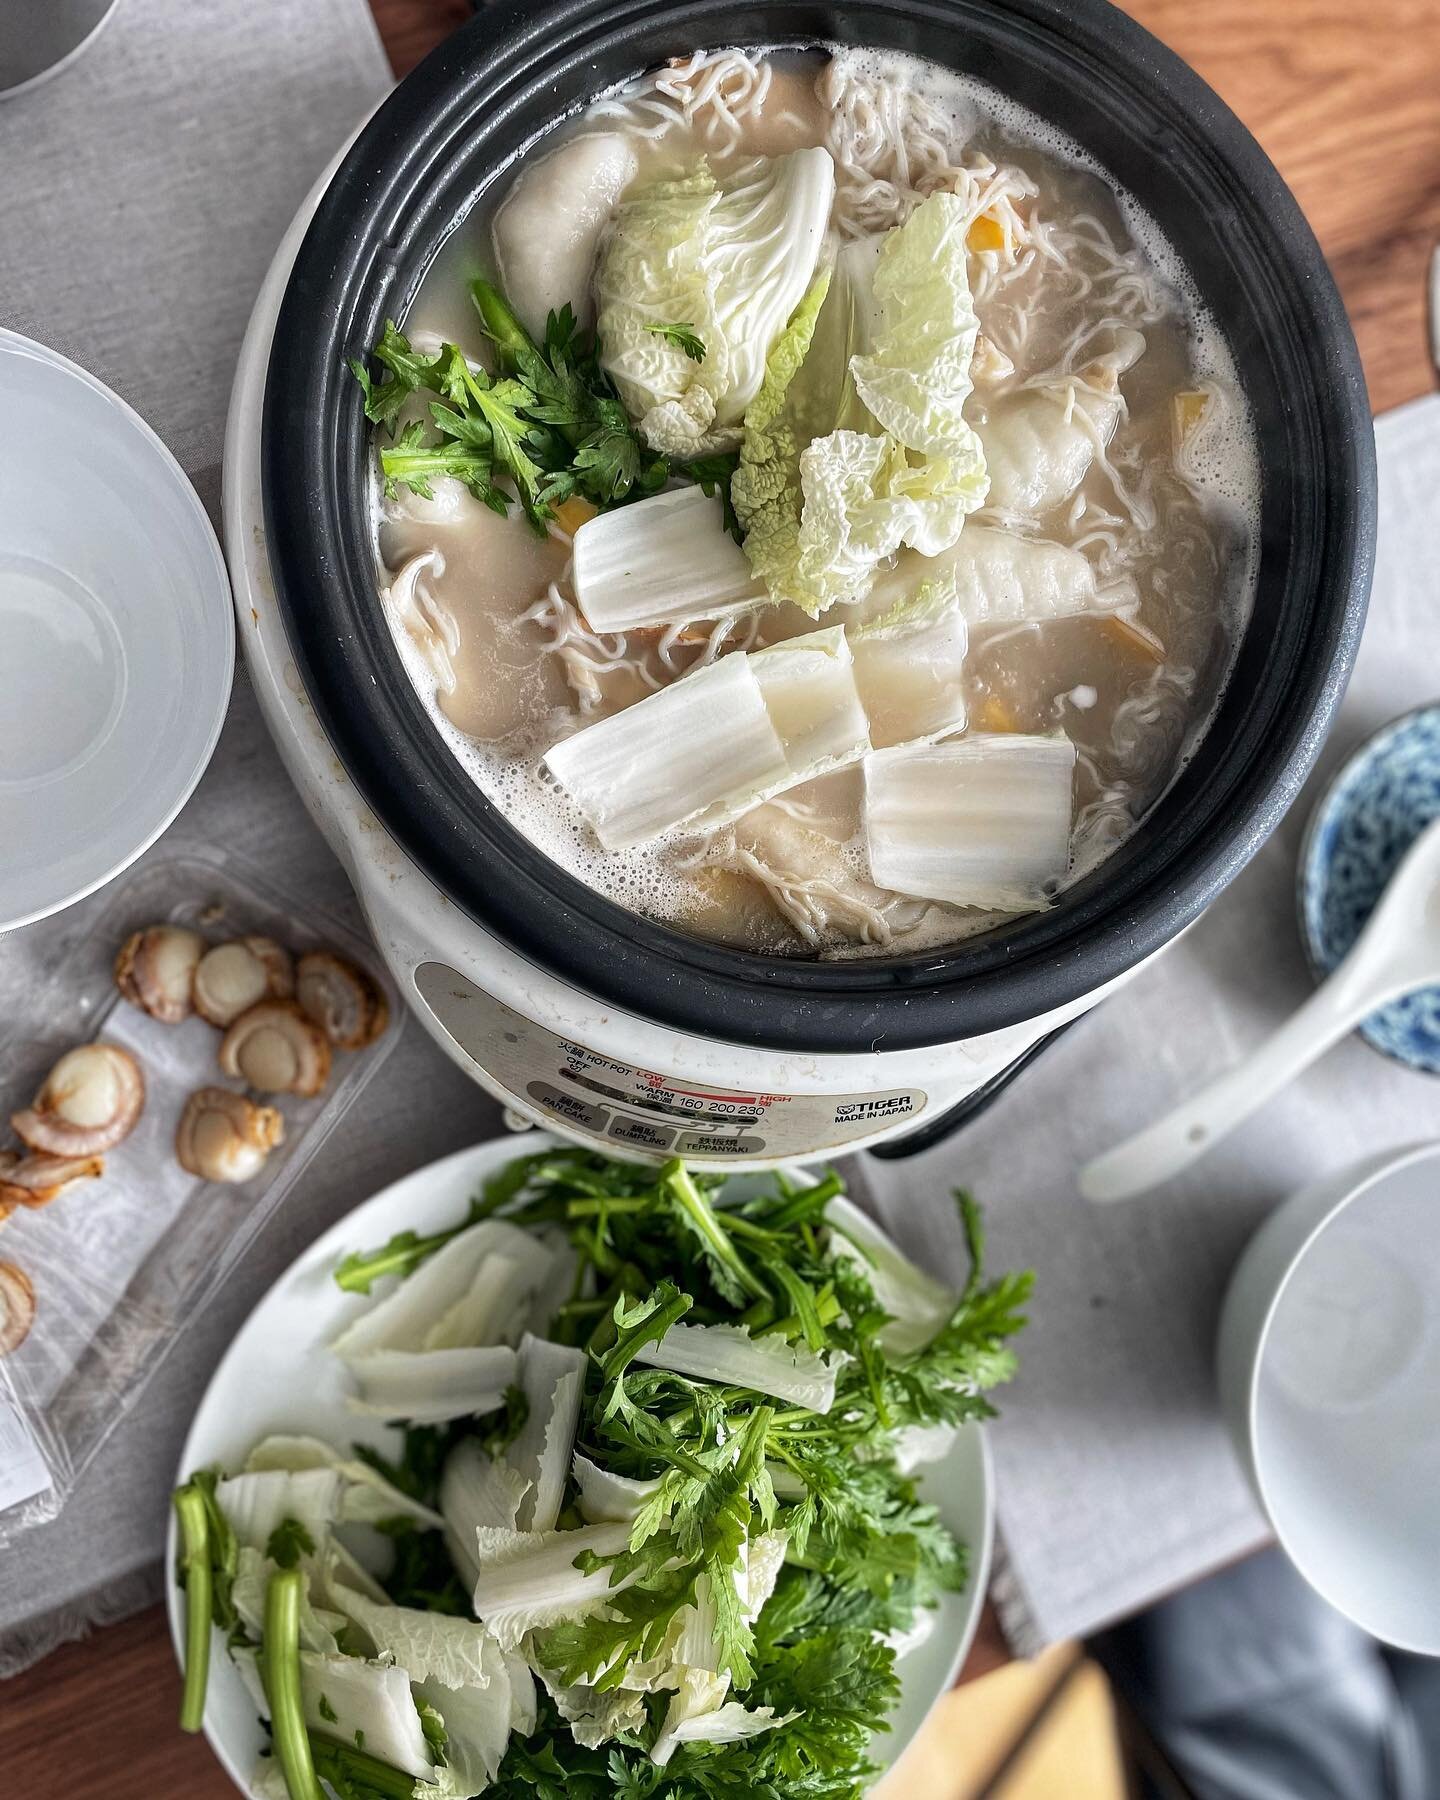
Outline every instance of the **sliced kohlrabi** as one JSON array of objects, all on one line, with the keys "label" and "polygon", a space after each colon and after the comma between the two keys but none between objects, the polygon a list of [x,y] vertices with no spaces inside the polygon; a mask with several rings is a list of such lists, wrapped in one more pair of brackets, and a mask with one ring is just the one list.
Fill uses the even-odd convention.
[{"label": "sliced kohlrabi", "polygon": [[673,1324],[658,1342],[647,1344],[635,1355],[638,1362],[723,1385],[746,1388],[819,1413],[827,1413],[834,1401],[836,1378],[845,1356],[834,1352],[824,1355],[772,1336],[756,1338],[742,1327],[721,1324],[692,1326]]},{"label": "sliced kohlrabi", "polygon": [[515,1351],[504,1345],[416,1352],[375,1350],[345,1358],[358,1390],[347,1402],[351,1410],[386,1420],[403,1419],[415,1423],[432,1423],[494,1411],[503,1404],[506,1390],[514,1384],[519,1370]]},{"label": "sliced kohlrabi", "polygon": [[[534,1236],[502,1220],[489,1219],[468,1228],[419,1265],[392,1293],[361,1311],[333,1342],[331,1348],[343,1359],[374,1350],[421,1351],[430,1348],[489,1345],[517,1338],[529,1301],[548,1273],[552,1256]],[[486,1260],[496,1254],[505,1256],[511,1265],[502,1288],[485,1271]]]},{"label": "sliced kohlrabi", "polygon": [[[632,185],[621,202],[597,264],[595,284],[601,361],[644,436],[655,450],[683,460],[737,439],[739,424],[761,383],[768,351],[808,288],[822,250],[835,188],[834,166],[828,151],[814,148],[742,162],[718,181],[703,159],[687,173]],[[704,350],[698,362],[657,327],[687,326]]]},{"label": "sliced kohlrabi", "polygon": [[968,642],[967,624],[956,602],[953,582],[942,581],[924,586],[877,617],[846,628],[853,653],[855,683],[869,720],[871,743],[876,750],[910,742],[927,742],[964,728],[967,714],[963,681]]},{"label": "sliced kohlrabi", "polygon": [[760,687],[768,713],[782,744],[795,782],[806,780],[859,760],[871,746],[869,721],[858,690],[851,645],[843,627],[834,627],[785,639],[747,656]]},{"label": "sliced kohlrabi", "polygon": [[586,1614],[605,1603],[607,1596],[629,1583],[624,1578],[613,1587],[608,1566],[585,1572],[576,1567],[576,1558],[587,1552],[600,1557],[616,1555],[628,1545],[630,1529],[625,1523],[604,1523],[575,1530],[533,1534],[481,1529],[477,1534],[477,1554],[480,1570],[473,1597],[474,1610],[504,1648],[515,1649],[527,1631]]},{"label": "sliced kohlrabi", "polygon": [[523,1532],[548,1532],[555,1528],[570,1467],[588,1358],[582,1349],[564,1346],[527,1333],[519,1346],[519,1384],[528,1406],[523,1426],[505,1451],[505,1459],[527,1486],[515,1522]]},{"label": "sliced kohlrabi", "polygon": [[1051,887],[1069,867],[1074,746],[1065,738],[1016,735],[967,737],[938,745],[877,751],[865,763],[866,829],[872,878],[880,886],[903,894],[964,906],[1011,911],[1033,910],[1047,904]]},{"label": "sliced kohlrabi", "polygon": [[405,1669],[394,1664],[344,1656],[325,1656],[303,1651],[300,1657],[300,1685],[306,1723],[310,1730],[349,1744],[362,1743],[365,1753],[419,1780],[432,1780],[436,1772]]},{"label": "sliced kohlrabi", "polygon": [[840,1196],[827,1203],[824,1216],[831,1233],[830,1254],[852,1260],[861,1266],[881,1308],[890,1317],[876,1337],[883,1351],[891,1355],[909,1355],[930,1342],[951,1317],[959,1302],[959,1295],[907,1258],[885,1231],[849,1200]]},{"label": "sliced kohlrabi", "polygon": [[744,552],[726,530],[720,500],[692,484],[601,513],[582,524],[574,536],[572,578],[579,607],[592,630],[608,634],[718,618],[767,603],[768,593],[753,573]]},{"label": "sliced kohlrabi", "polygon": [[693,672],[635,704],[572,735],[546,753],[545,764],[587,818],[605,849],[618,850],[649,841],[680,825],[721,825],[792,783],[790,767],[747,658],[731,654]]},{"label": "sliced kohlrabi", "polygon": [[308,1436],[275,1434],[258,1442],[245,1462],[245,1473],[285,1470],[295,1472],[318,1469],[332,1469],[343,1478],[338,1521],[372,1524],[395,1517],[408,1518],[427,1530],[443,1526],[441,1516],[398,1489],[369,1464],[356,1457],[348,1459],[320,1439]]},{"label": "sliced kohlrabi", "polygon": [[438,1494],[445,1523],[446,1543],[457,1566],[473,1587],[480,1571],[475,1549],[477,1531],[481,1528],[515,1530],[519,1507],[529,1491],[529,1483],[507,1462],[489,1457],[475,1438],[466,1438],[452,1451],[445,1464]]}]

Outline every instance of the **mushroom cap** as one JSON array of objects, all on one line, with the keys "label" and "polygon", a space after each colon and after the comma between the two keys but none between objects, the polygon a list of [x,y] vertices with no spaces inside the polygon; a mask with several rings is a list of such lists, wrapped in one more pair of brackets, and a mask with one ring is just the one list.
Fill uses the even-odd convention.
[{"label": "mushroom cap", "polygon": [[84,1157],[112,1148],[130,1134],[139,1118],[145,1102],[144,1077],[133,1054],[114,1044],[95,1042],[78,1046],[61,1057],[52,1068],[32,1106],[12,1115],[12,1128],[30,1149],[61,1157]]},{"label": "mushroom cap", "polygon": [[388,1005],[384,995],[370,975],[351,962],[329,951],[319,951],[302,955],[297,966],[297,999],[305,1014],[319,1026],[333,1045],[350,1051],[366,1047],[381,1035],[388,1024]]},{"label": "mushroom cap", "polygon": [[47,1204],[68,1188],[83,1180],[97,1178],[104,1173],[104,1159],[98,1155],[58,1156],[39,1153],[16,1158],[12,1152],[7,1166],[0,1160],[0,1205],[10,1209],[17,1205],[37,1207]]},{"label": "mushroom cap", "polygon": [[195,930],[164,923],[135,932],[123,943],[114,964],[114,978],[123,998],[163,1023],[180,1023],[192,1012],[192,983],[196,967],[205,950],[204,940]]},{"label": "mushroom cap", "polygon": [[246,1181],[259,1172],[272,1148],[284,1141],[283,1117],[277,1109],[256,1104],[244,1095],[215,1085],[199,1089],[188,1098],[176,1132],[176,1155],[181,1164],[188,1172],[209,1180],[232,1183]]},{"label": "mushroom cap", "polygon": [[289,952],[270,937],[252,935],[215,946],[202,956],[194,972],[193,994],[195,1010],[210,1023],[224,1029],[249,1009],[268,998],[288,998],[295,992],[294,964]]},{"label": "mushroom cap", "polygon": [[293,1000],[270,1000],[252,1007],[232,1023],[220,1045],[219,1060],[223,1073],[244,1079],[249,1085],[263,1092],[288,1092],[307,1097],[321,1092],[328,1079],[331,1065],[331,1047],[323,1031],[311,1021]]},{"label": "mushroom cap", "polygon": [[33,1324],[36,1308],[33,1286],[28,1276],[16,1264],[0,1261],[0,1357],[13,1352],[24,1342]]}]

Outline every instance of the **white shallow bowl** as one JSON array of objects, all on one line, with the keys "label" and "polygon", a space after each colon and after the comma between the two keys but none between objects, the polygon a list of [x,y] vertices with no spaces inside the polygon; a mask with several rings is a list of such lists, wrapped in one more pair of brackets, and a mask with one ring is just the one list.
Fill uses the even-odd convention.
[{"label": "white shallow bowl", "polygon": [[[363,1440],[392,1453],[399,1445],[398,1431],[347,1412],[345,1373],[325,1346],[370,1300],[339,1290],[332,1278],[334,1267],[350,1251],[378,1246],[402,1228],[425,1233],[456,1222],[481,1183],[507,1161],[559,1141],[534,1132],[480,1144],[415,1172],[364,1202],[311,1245],[275,1283],[234,1339],[202,1399],[182,1454],[177,1482],[203,1466],[236,1467],[260,1437],[279,1430],[306,1433],[341,1443]],[[888,1732],[876,1737],[874,1757],[887,1766],[895,1764],[938,1698],[954,1683],[975,1634],[988,1582],[994,1519],[991,1465],[983,1431],[971,1425],[948,1457],[927,1471],[921,1485],[951,1530],[970,1547],[970,1579],[964,1592],[944,1597],[931,1635],[899,1661],[902,1689]],[[217,1639],[213,1647],[204,1734],[236,1786],[247,1792],[264,1739],[251,1699]],[[168,1584],[167,1605],[177,1658],[183,1658],[184,1602],[173,1581]],[[176,1544],[172,1518],[165,1566],[174,1567]],[[903,1768],[895,1774],[895,1792],[905,1792]]]},{"label": "white shallow bowl", "polygon": [[83,897],[117,874],[156,839],[178,813],[209,761],[223,721],[234,667],[234,625],[224,560],[199,498],[172,455],[136,413],[89,374],[50,350],[6,330],[0,335],[0,729],[0,931],[32,922]]},{"label": "white shallow bowl", "polygon": [[1259,1229],[1236,1269],[1221,1312],[1217,1373],[1226,1418],[1241,1459],[1279,1540],[1305,1579],[1334,1607],[1377,1638],[1420,1654],[1440,1654],[1440,1143],[1376,1155],[1291,1197]]}]

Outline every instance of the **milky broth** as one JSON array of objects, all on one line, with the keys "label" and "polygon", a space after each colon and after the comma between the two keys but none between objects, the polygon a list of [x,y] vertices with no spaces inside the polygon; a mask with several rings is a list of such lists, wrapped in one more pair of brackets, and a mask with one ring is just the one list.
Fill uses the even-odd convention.
[{"label": "milky broth", "polygon": [[[953,135],[946,155],[1013,172],[1036,191],[1018,202],[1037,250],[1029,263],[988,281],[982,259],[971,258],[981,336],[1009,352],[1013,373],[981,369],[964,415],[983,435],[1038,386],[1067,418],[1066,382],[1093,377],[1094,357],[1124,328],[1142,333],[1145,352],[1118,377],[1125,414],[1075,493],[1047,513],[1018,519],[988,506],[966,528],[1003,528],[1076,548],[1093,564],[1099,585],[1133,581],[1139,603],[1121,614],[971,628],[965,683],[971,731],[1065,732],[1077,748],[1072,880],[1093,867],[1142,820],[1193,748],[1220,694],[1253,588],[1258,478],[1254,441],[1229,352],[1158,229],[1054,131],[974,82],[893,56],[871,68],[853,54],[840,68],[885,75],[921,95]],[[794,788],[708,838],[680,831],[635,850],[608,854],[539,764],[549,746],[682,673],[703,653],[707,629],[613,640],[578,639],[567,575],[569,540],[557,526],[542,540],[515,508],[506,520],[447,482],[430,504],[407,494],[377,504],[378,543],[389,616],[408,669],[457,757],[509,819],[562,866],[617,902],[708,937],[768,953],[840,955],[907,952],[940,945],[997,925],[997,915],[888,894],[870,881],[861,824],[862,776],[855,767]],[[768,87],[733,139],[702,106],[688,126],[665,94],[642,93],[593,107],[518,162],[517,175],[571,133],[627,130],[645,175],[681,169],[703,151],[719,174],[735,159],[834,141],[836,79],[819,56],[774,58]],[[473,275],[494,277],[488,205],[461,223],[427,275],[404,325],[412,338],[435,333],[488,360],[467,290]],[[736,623],[718,649],[751,648],[817,628],[799,609],[782,605]],[[831,608],[822,627],[874,613],[924,561],[908,550],[862,606]],[[840,236],[854,233],[884,196],[843,182],[834,222]],[[392,578],[413,556],[439,551],[408,594]],[[1186,439],[1177,438],[1176,395],[1202,420]]]}]

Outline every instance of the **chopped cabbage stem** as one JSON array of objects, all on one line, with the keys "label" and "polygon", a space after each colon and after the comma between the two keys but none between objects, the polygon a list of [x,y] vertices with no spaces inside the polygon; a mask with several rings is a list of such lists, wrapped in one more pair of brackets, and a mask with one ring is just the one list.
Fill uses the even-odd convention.
[{"label": "chopped cabbage stem", "polygon": [[1044,908],[1052,887],[1069,869],[1075,748],[1066,737],[1011,734],[993,737],[972,735],[940,744],[875,752],[865,764],[867,846],[873,880],[894,891],[963,906],[1009,911]]},{"label": "chopped cabbage stem", "polygon": [[310,1733],[309,1741],[316,1774],[333,1786],[339,1795],[356,1794],[367,1800],[412,1800],[417,1788],[416,1778],[355,1747],[320,1733]]},{"label": "chopped cabbage stem", "polygon": [[304,1577],[299,1569],[277,1570],[270,1578],[266,1593],[261,1660],[262,1679],[269,1706],[273,1740],[290,1800],[325,1800],[316,1775],[301,1699],[299,1634]]},{"label": "chopped cabbage stem", "polygon": [[186,1621],[184,1683],[180,1716],[181,1729],[192,1734],[202,1730],[209,1671],[213,1599],[207,1505],[201,1492],[192,1482],[178,1490],[172,1498],[182,1538],[180,1572],[185,1591]]}]

